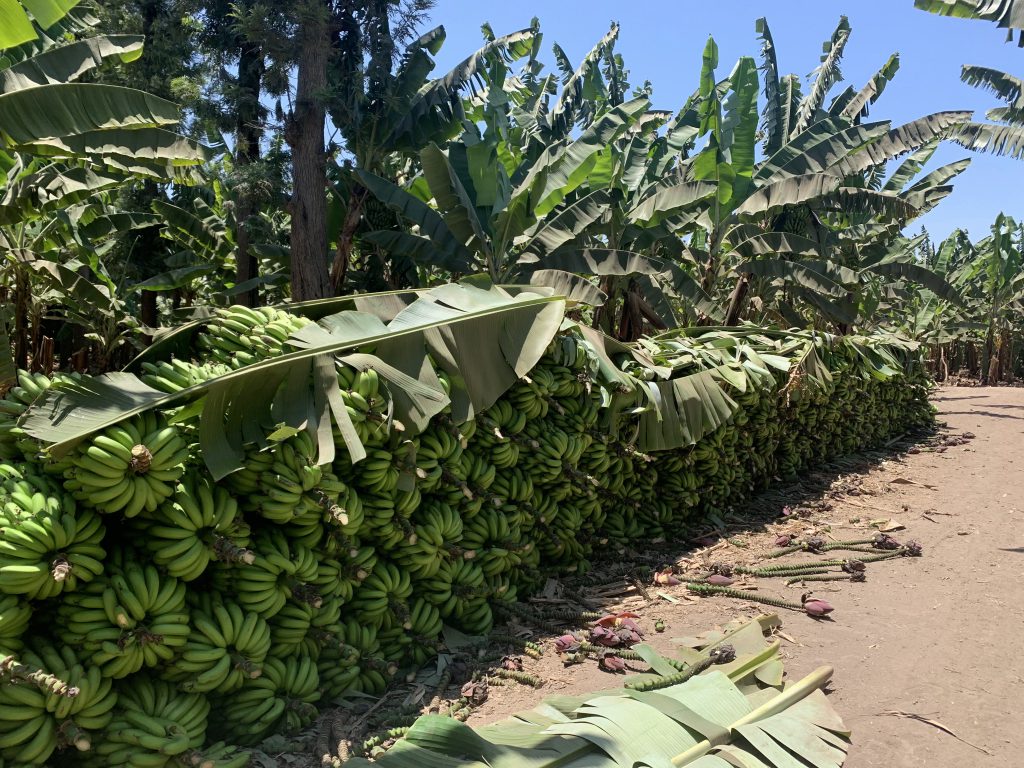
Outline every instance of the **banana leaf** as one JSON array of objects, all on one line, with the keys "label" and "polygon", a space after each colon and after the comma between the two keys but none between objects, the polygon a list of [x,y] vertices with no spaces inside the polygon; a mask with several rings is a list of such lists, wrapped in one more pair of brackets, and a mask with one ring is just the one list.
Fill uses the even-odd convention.
[{"label": "banana leaf", "polygon": [[147,410],[179,406],[203,399],[199,430],[201,452],[211,473],[217,480],[242,467],[246,444],[267,445],[267,435],[280,424],[309,430],[320,445],[319,463],[334,461],[333,425],[337,425],[353,462],[366,456],[341,399],[334,359],[339,352],[373,354],[389,368],[379,373],[399,385],[405,396],[395,400],[395,416],[408,424],[422,423],[423,415],[437,413],[450,402],[432,370],[423,380],[410,377],[410,371],[424,371],[427,354],[451,377],[453,417],[464,421],[493,402],[535,365],[562,324],[566,298],[542,287],[513,296],[496,286],[485,289],[465,284],[449,284],[426,291],[386,323],[370,312],[339,311],[294,333],[290,341],[298,350],[247,366],[173,394],[159,393],[130,373],[108,374],[52,390],[22,417],[21,424],[29,434],[49,444],[48,453],[59,457],[87,436]]},{"label": "banana leaf", "polygon": [[34,40],[38,37],[29,15],[45,30],[52,26],[67,14],[81,0],[0,0],[0,51]]},{"label": "banana leaf", "polygon": [[756,670],[771,670],[770,678],[781,671],[777,643],[773,649],[737,660],[732,673],[716,669],[674,686],[647,692],[626,689],[603,691],[584,697],[551,697],[533,709],[476,729],[453,719],[431,714],[418,719],[403,739],[371,763],[359,757],[346,763],[354,768],[456,768],[645,768],[739,768],[840,768],[846,756],[849,733],[821,690],[833,673],[830,667],[819,668],[801,681],[782,687],[757,679]]},{"label": "banana leaf", "polygon": [[144,37],[137,35],[101,35],[51,49],[0,71],[0,93],[10,93],[18,89],[41,85],[65,83],[76,80],[85,73],[101,65],[104,60],[114,58],[124,63],[133,61],[142,55]]},{"label": "banana leaf", "polygon": [[[405,289],[401,290],[334,297],[303,302],[281,304],[273,307],[316,320],[344,310],[358,310],[375,314],[383,320],[389,320],[426,289]],[[213,317],[208,307],[184,308],[192,313],[189,321],[167,328],[161,328],[154,333],[152,343],[128,363],[123,370],[127,372],[138,372],[143,362],[165,359],[171,356],[189,356],[195,336]]]},{"label": "banana leaf", "polygon": [[692,445],[728,422],[740,407],[726,392],[718,382],[725,378],[731,378],[734,371],[745,377],[743,372],[726,365],[671,380],[645,382],[643,390],[647,395],[651,407],[640,415],[638,445],[641,451],[657,451]]}]

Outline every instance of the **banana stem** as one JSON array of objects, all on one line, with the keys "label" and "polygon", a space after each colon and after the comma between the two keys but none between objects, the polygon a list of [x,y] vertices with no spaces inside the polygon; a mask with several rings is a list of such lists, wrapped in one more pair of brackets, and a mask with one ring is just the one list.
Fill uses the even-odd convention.
[{"label": "banana stem", "polygon": [[[729,726],[729,730],[733,731],[748,724],[765,719],[781,712],[794,705],[825,685],[834,673],[833,667],[825,665],[819,668],[769,701],[752,711]],[[671,759],[672,766],[683,766],[702,756],[712,749],[714,745],[706,739]]]}]

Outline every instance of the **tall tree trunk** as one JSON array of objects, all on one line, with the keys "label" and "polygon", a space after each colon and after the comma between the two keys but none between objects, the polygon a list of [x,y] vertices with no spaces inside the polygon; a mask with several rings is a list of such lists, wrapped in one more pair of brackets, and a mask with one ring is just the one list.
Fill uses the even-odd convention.
[{"label": "tall tree trunk", "polygon": [[330,43],[327,10],[322,3],[310,0],[304,9],[298,33],[299,45],[296,103],[286,135],[293,152],[293,179],[291,247],[292,297],[298,301],[323,298],[329,295],[329,279],[327,267],[326,205],[326,156],[324,146],[325,110],[322,100],[327,84],[327,68]]},{"label": "tall tree trunk", "polygon": [[[235,131],[237,144],[236,163],[239,167],[250,165],[260,159],[263,132],[259,100],[265,68],[263,51],[259,44],[243,39],[240,43],[238,78],[237,118]],[[258,259],[250,251],[249,227],[254,207],[251,195],[244,186],[238,198],[236,211],[237,231],[236,272],[236,283],[241,284],[258,277]],[[240,304],[251,307],[259,304],[259,294],[257,286],[236,295],[236,301]]]}]

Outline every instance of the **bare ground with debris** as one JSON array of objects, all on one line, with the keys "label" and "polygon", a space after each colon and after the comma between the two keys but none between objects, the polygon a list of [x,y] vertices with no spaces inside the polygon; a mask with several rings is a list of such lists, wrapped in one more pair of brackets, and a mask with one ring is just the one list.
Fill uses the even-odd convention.
[{"label": "bare ground with debris", "polygon": [[[832,702],[854,734],[847,768],[936,768],[1024,764],[1024,659],[1021,655],[1024,608],[1024,388],[942,388],[933,399],[946,426],[937,437],[918,444],[893,444],[894,453],[859,456],[759,497],[747,511],[727,517],[724,530],[708,531],[695,548],[623,554],[618,562],[634,561],[655,570],[671,563],[681,579],[697,577],[712,563],[743,565],[763,563],[780,535],[819,536],[828,542],[867,538],[884,527],[902,543],[913,538],[923,546],[924,557],[902,557],[868,565],[864,583],[833,582],[786,585],[786,580],[736,576],[735,587],[798,602],[806,591],[836,607],[828,620],[816,620],[798,611],[781,610],[783,655],[790,679],[796,679],[824,663],[833,664]],[[668,656],[678,639],[696,635],[739,616],[752,616],[776,609],[725,597],[693,597],[683,585],[655,585],[651,574],[615,576],[614,566],[599,566],[584,579],[550,584],[535,606],[565,606],[563,598],[601,612],[634,611],[649,643]],[[521,655],[524,670],[544,683],[540,689],[491,677],[485,701],[472,710],[468,723],[490,722],[534,705],[548,694],[579,694],[621,685],[622,678],[600,670],[595,658],[567,666],[554,649],[554,635],[521,618],[508,628],[536,641],[545,651],[540,660]],[[428,705],[433,691],[415,686],[393,694],[388,706],[403,700]],[[858,553],[835,551],[822,555],[800,552],[767,561],[772,564],[835,557],[859,557]],[[272,761],[279,765],[297,765],[304,761],[293,753]],[[452,706],[450,701],[434,701],[434,711]],[[447,692],[452,700],[460,694],[455,683]],[[666,631],[654,631],[660,619]]]}]

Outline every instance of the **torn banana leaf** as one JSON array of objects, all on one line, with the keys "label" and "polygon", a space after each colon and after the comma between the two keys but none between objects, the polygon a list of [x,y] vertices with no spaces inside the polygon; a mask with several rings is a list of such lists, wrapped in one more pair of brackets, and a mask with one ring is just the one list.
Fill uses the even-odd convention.
[{"label": "torn banana leaf", "polygon": [[624,689],[600,692],[583,697],[550,697],[537,707],[500,722],[475,729],[457,720],[436,715],[421,716],[403,739],[371,763],[359,758],[345,764],[357,768],[375,765],[386,768],[670,768],[685,766],[700,768],[840,768],[847,754],[849,733],[821,690],[832,675],[832,668],[823,666],[802,680],[781,687],[777,642],[765,648],[762,632],[778,624],[768,615],[745,625],[728,627],[715,637],[702,638],[697,645],[706,651],[729,640],[746,650],[734,663],[696,676],[682,684],[646,692]]}]

